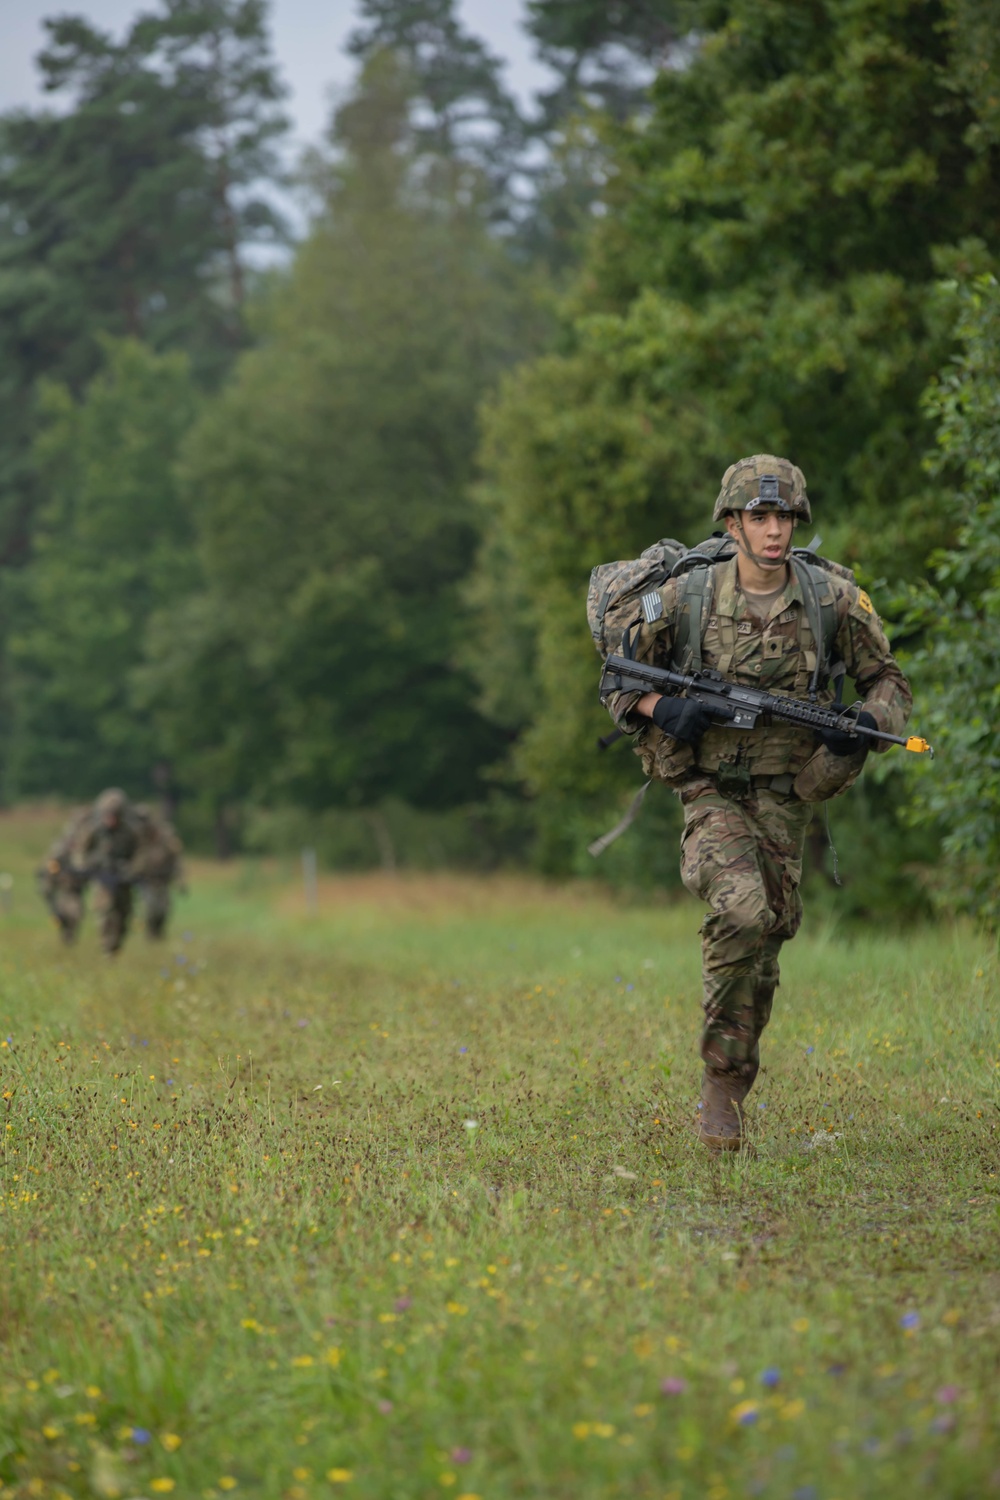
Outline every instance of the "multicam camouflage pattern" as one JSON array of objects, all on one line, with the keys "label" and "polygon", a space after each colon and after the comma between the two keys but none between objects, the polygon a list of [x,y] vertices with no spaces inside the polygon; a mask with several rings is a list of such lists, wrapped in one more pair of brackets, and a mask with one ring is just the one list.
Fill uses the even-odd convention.
[{"label": "multicam camouflage pattern", "polygon": [[[115,788],[99,797],[73,840],[71,858],[74,869],[95,886],[95,907],[100,917],[100,937],[102,949],[108,953],[118,952],[127,933],[132,907],[132,883],[135,878],[135,861],[141,846],[141,824],[130,805]],[[115,819],[111,824],[105,820],[109,815]]]},{"label": "multicam camouflage pattern", "polygon": [[102,950],[109,954],[116,953],[121,948],[128,930],[133,906],[133,887],[127,882],[98,877],[96,883],[95,908],[100,920],[100,939]]},{"label": "multicam camouflage pattern", "polygon": [[682,795],[685,819],[681,850],[681,875],[686,888],[710,906],[702,925],[704,1026],[700,1050],[708,1068],[718,1073],[738,1075],[749,1088],[759,1068],[759,1039],[770,1018],[773,996],[780,978],[778,958],[783,943],[793,937],[801,922],[802,906],[799,894],[804,838],[812,810],[792,796],[782,796],[760,787],[738,802],[720,795],[712,781],[692,779]]},{"label": "multicam camouflage pattern", "polygon": [[141,826],[131,807],[127,806],[114,824],[107,824],[95,808],[81,826],[72,846],[72,858],[74,867],[85,874],[128,881],[133,877],[134,869],[133,864],[141,847],[142,833]]},{"label": "multicam camouflage pattern", "polygon": [[101,942],[106,952],[116,952],[127,932],[133,905],[133,888],[137,885],[142,897],[147,935],[156,938],[163,937],[169,915],[171,886],[183,878],[181,859],[183,844],[169,822],[144,805],[132,805],[123,793],[114,787],[102,793],[93,805],[76,811],[52,845],[36,875],[39,891],[55,917],[64,941],[73,942],[84,914],[84,895],[88,884],[95,886],[95,905],[100,917]]},{"label": "multicam camouflage pattern", "polygon": [[638,598],[642,593],[660,586],[668,578],[672,568],[687,551],[682,543],[666,538],[645,549],[638,558],[599,565],[592,569],[588,588],[587,615],[595,645],[602,658],[617,649],[625,628],[637,618],[639,613]]},{"label": "multicam camouflage pattern", "polygon": [[[802,910],[799,893],[804,836],[812,812],[808,803],[835,795],[857,777],[865,756],[834,757],[811,731],[777,723],[742,732],[720,725],[711,727],[695,749],[673,739],[631,713],[639,694],[613,694],[607,704],[620,727],[635,735],[647,774],[666,781],[678,793],[686,814],[680,865],[685,886],[710,906],[702,926],[704,1026],[701,1049],[708,1079],[738,1080],[746,1092],[759,1068],[759,1039],[768,1022],[779,977],[779,952],[800,926]],[[702,664],[734,681],[806,698],[818,648],[809,623],[800,578],[794,570],[762,621],[746,603],[735,558],[713,568],[713,593],[702,639]],[[869,599],[851,579],[832,573],[824,579],[826,606],[837,615],[832,658],[843,662],[878,727],[897,736],[905,727],[913,699]],[[631,640],[636,658],[672,668],[675,633],[684,593],[675,579],[661,587],[662,617],[639,626]],[[822,702],[832,702],[833,691],[825,685],[819,695]]]},{"label": "multicam camouflage pattern", "polygon": [[713,512],[713,521],[717,522],[729,513],[748,508],[759,496],[759,480],[765,476],[774,476],[777,480],[777,499],[795,515],[807,522],[811,521],[811,509],[807,493],[805,477],[801,470],[787,459],[772,455],[762,454],[741,459],[726,470]]},{"label": "multicam camouflage pattern", "polygon": [[[737,682],[805,699],[816,660],[816,648],[799,578],[793,572],[762,623],[748,607],[739,583],[736,558],[713,567],[713,597],[702,639],[702,664]],[[734,765],[751,776],[800,775],[818,752],[818,740],[811,731],[791,725],[760,726],[750,731],[735,731],[723,725],[712,726],[695,750],[662,733],[648,721],[630,716],[638,693],[618,693],[610,696],[607,706],[621,728],[634,735],[647,774],[680,789],[693,774],[716,776],[723,765]],[[842,662],[879,729],[899,735],[908,718],[913,698],[867,595],[850,579],[831,573],[823,578],[838,617],[832,655]],[[661,587],[662,615],[655,623],[639,625],[631,637],[635,658],[660,666],[673,667],[673,645],[681,584],[672,579]],[[855,778],[861,763],[855,756],[843,757],[839,769],[824,753],[821,758],[825,772],[842,776],[842,785]],[[820,702],[832,702],[833,690],[827,685],[818,693]],[[822,786],[822,797],[834,795],[837,789],[828,778]]]},{"label": "multicam camouflage pattern", "polygon": [[183,844],[169,821],[142,804],[132,809],[140,824],[141,842],[133,867],[142,899],[146,932],[150,938],[158,939],[164,937],[170,911],[172,886],[183,879],[181,859]]},{"label": "multicam camouflage pattern", "polygon": [[84,914],[84,896],[86,881],[72,866],[71,851],[80,830],[90,815],[90,809],[84,807],[73,814],[51,846],[43,863],[36,871],[36,881],[40,894],[52,913],[63,941],[70,944],[74,941]]}]

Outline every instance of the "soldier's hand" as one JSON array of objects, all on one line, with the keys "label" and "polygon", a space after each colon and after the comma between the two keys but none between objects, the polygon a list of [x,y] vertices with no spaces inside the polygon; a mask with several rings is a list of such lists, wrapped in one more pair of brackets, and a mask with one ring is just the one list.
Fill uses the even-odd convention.
[{"label": "soldier's hand", "polygon": [[[844,756],[861,752],[867,753],[872,744],[868,739],[854,736],[835,730],[826,730],[819,733],[820,739],[825,747],[835,756]],[[879,728],[876,719],[866,711],[862,710],[857,715],[856,722],[861,726],[873,729]]]},{"label": "soldier's hand", "polygon": [[696,746],[713,722],[711,714],[696,700],[664,695],[659,698],[651,713],[652,721],[665,733],[674,738]]}]

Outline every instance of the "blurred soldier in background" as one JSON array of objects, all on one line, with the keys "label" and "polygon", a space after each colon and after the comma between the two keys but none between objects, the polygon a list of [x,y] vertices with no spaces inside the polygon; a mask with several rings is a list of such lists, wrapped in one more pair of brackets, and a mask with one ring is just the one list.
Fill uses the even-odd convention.
[{"label": "blurred soldier in background", "polygon": [[172,884],[180,884],[183,879],[181,860],[183,844],[170,822],[144,805],[133,808],[141,829],[141,843],[134,867],[143,903],[147,936],[157,940],[164,936],[170,908],[170,888]]},{"label": "blurred soldier in background", "polygon": [[82,808],[75,811],[51,846],[44,862],[35,873],[40,894],[50,909],[57,923],[62,940],[67,944],[74,942],[84,911],[83,899],[87,878],[72,866],[72,848],[83,826],[91,814],[91,808]]},{"label": "blurred soldier in background", "polygon": [[132,909],[132,886],[137,880],[143,840],[143,824],[123,791],[112,787],[102,792],[82,823],[73,842],[71,856],[73,869],[85,879],[92,881],[97,887],[95,904],[100,916],[101,948],[108,954],[118,952],[127,931]]}]

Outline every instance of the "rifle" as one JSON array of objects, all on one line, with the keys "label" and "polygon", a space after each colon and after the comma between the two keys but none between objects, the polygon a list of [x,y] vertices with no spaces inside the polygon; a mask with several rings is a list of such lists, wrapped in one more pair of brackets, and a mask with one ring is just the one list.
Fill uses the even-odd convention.
[{"label": "rifle", "polygon": [[877,740],[898,745],[911,752],[934,754],[931,744],[917,736],[897,736],[859,724],[854,716],[860,704],[847,708],[811,703],[732,682],[715,671],[706,669],[687,675],[612,654],[606,658],[600,689],[602,698],[614,691],[658,692],[675,696],[684,695],[700,703],[718,720],[740,730],[754,729],[761,718],[794,724],[817,731],[835,731],[865,740]]}]

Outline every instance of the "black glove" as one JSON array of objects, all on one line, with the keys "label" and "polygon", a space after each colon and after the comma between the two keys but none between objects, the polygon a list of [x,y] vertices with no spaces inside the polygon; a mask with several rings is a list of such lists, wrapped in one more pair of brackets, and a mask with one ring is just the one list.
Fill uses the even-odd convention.
[{"label": "black glove", "polygon": [[[860,751],[867,753],[872,743],[866,738],[856,737],[833,729],[819,732],[819,737],[823,745],[835,756],[846,756]],[[876,720],[868,711],[861,710],[856,717],[856,722],[861,726],[873,729],[879,728]]]},{"label": "black glove", "polygon": [[713,721],[712,716],[703,705],[692,699],[662,695],[652,710],[652,720],[660,730],[676,739],[696,746]]}]

